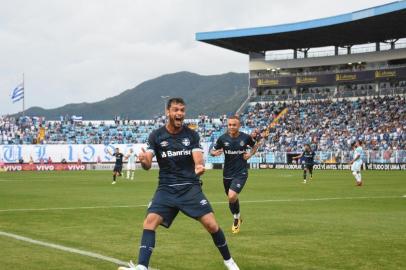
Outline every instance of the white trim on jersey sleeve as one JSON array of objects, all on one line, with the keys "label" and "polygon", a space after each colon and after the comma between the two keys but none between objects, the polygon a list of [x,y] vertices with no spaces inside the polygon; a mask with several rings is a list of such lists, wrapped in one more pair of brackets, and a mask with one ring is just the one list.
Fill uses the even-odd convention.
[{"label": "white trim on jersey sleeve", "polygon": [[192,152],[203,152],[205,151],[201,148],[194,148],[193,147]]},{"label": "white trim on jersey sleeve", "polygon": [[148,149],[150,148],[146,149],[146,152],[152,153],[154,157],[155,155],[155,151],[152,149]]}]

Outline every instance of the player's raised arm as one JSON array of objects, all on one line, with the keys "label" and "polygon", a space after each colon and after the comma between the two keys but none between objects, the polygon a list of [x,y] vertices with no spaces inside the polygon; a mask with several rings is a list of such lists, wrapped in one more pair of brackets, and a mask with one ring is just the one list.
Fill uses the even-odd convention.
[{"label": "player's raised arm", "polygon": [[141,148],[141,152],[138,154],[138,158],[140,162],[142,167],[144,170],[148,170],[151,168],[152,164],[153,153],[149,151],[147,151],[143,148]]},{"label": "player's raised arm", "polygon": [[152,164],[152,160],[157,150],[155,139],[156,139],[155,134],[154,132],[150,134],[150,135],[147,142],[147,149],[141,148],[141,152],[138,153],[138,160],[140,161],[141,165],[144,170],[148,170],[151,168]]},{"label": "player's raised arm", "polygon": [[200,176],[200,175],[204,174],[205,170],[204,161],[203,152],[199,151],[193,151],[192,154],[195,165],[195,171],[196,175]]},{"label": "player's raised arm", "polygon": [[302,153],[299,155],[291,158],[294,159],[292,160],[299,159],[303,156],[303,153]]},{"label": "player's raised arm", "polygon": [[191,143],[192,149],[192,156],[195,166],[195,171],[196,175],[200,176],[200,175],[204,174],[205,170],[204,162],[203,149],[201,145],[200,144],[200,137],[196,131],[193,135],[192,144]]}]

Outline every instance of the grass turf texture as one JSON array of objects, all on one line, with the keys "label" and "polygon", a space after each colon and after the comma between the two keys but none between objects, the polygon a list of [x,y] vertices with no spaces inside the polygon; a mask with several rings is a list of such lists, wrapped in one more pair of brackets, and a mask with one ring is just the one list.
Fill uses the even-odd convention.
[{"label": "grass turf texture", "polygon": [[[233,256],[242,270],[257,269],[406,269],[406,197],[406,173],[398,171],[385,172],[379,171],[363,171],[364,187],[355,187],[353,177],[349,171],[315,171],[314,180],[307,184],[302,184],[302,172],[282,170],[251,170],[248,182],[240,196],[243,221],[240,235],[232,235],[230,231],[232,220],[223,190],[220,170],[212,170],[204,174],[204,192],[213,205],[218,222],[225,232]],[[0,173],[0,230],[43,241],[94,252],[123,260],[136,259],[146,207],[156,187],[157,171],[136,171],[136,181],[119,178],[117,185],[111,185],[111,172],[36,172]],[[151,266],[162,270],[177,269],[224,269],[221,257],[208,234],[198,222],[179,214],[169,231],[161,227],[157,232],[157,243],[151,261]],[[79,255],[68,253],[0,236],[0,269],[101,269],[117,269],[115,264]],[[37,209],[42,208],[74,208],[69,209],[34,211],[3,211],[7,209]],[[102,206],[107,208],[80,209],[80,207]],[[323,200],[308,200],[318,198],[338,198]],[[275,200],[266,202],[260,200]],[[109,206],[124,206],[114,208]]]}]

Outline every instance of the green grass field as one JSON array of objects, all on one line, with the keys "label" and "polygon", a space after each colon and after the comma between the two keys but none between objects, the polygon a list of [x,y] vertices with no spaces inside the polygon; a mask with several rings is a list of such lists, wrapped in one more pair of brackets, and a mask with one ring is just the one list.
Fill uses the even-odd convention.
[{"label": "green grass field", "polygon": [[[252,170],[247,184],[240,197],[244,222],[240,234],[232,236],[230,229],[232,220],[223,190],[220,170],[206,172],[204,178],[204,191],[213,205],[218,222],[225,232],[232,254],[242,270],[273,269],[406,269],[406,173],[398,171],[387,172],[377,171],[363,171],[364,187],[355,187],[351,173],[347,171],[316,171],[314,180],[306,185],[301,183],[302,171],[262,170]],[[33,239],[97,253],[125,261],[136,259],[145,210],[156,186],[157,171],[136,171],[136,181],[120,179],[118,185],[111,185],[111,172],[84,172],[0,173],[0,231],[15,234]],[[223,269],[222,260],[210,237],[198,222],[180,214],[170,229],[158,228],[156,248],[151,260],[151,266],[163,270],[210,269]],[[42,269],[117,269],[114,263],[38,245],[0,235],[0,269]]]}]

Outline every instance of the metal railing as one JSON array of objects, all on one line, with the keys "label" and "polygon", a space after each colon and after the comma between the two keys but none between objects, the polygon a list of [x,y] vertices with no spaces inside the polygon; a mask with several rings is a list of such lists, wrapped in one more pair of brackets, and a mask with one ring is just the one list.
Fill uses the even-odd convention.
[{"label": "metal railing", "polygon": [[[272,52],[266,54],[265,59],[266,61],[279,60],[288,60],[293,59],[293,51],[289,53],[280,53]],[[334,49],[329,49],[324,50],[308,51],[307,58],[325,57],[330,56],[335,56],[335,52]],[[376,52],[376,48],[376,45],[366,46],[351,48],[351,54],[358,54],[365,53]],[[395,44],[395,49],[399,49],[406,48],[406,42],[400,42]],[[340,48],[338,55],[347,55],[347,48]],[[381,51],[386,51],[391,50],[389,45],[381,45]],[[297,59],[304,59],[304,53],[299,51],[298,52]]]}]

